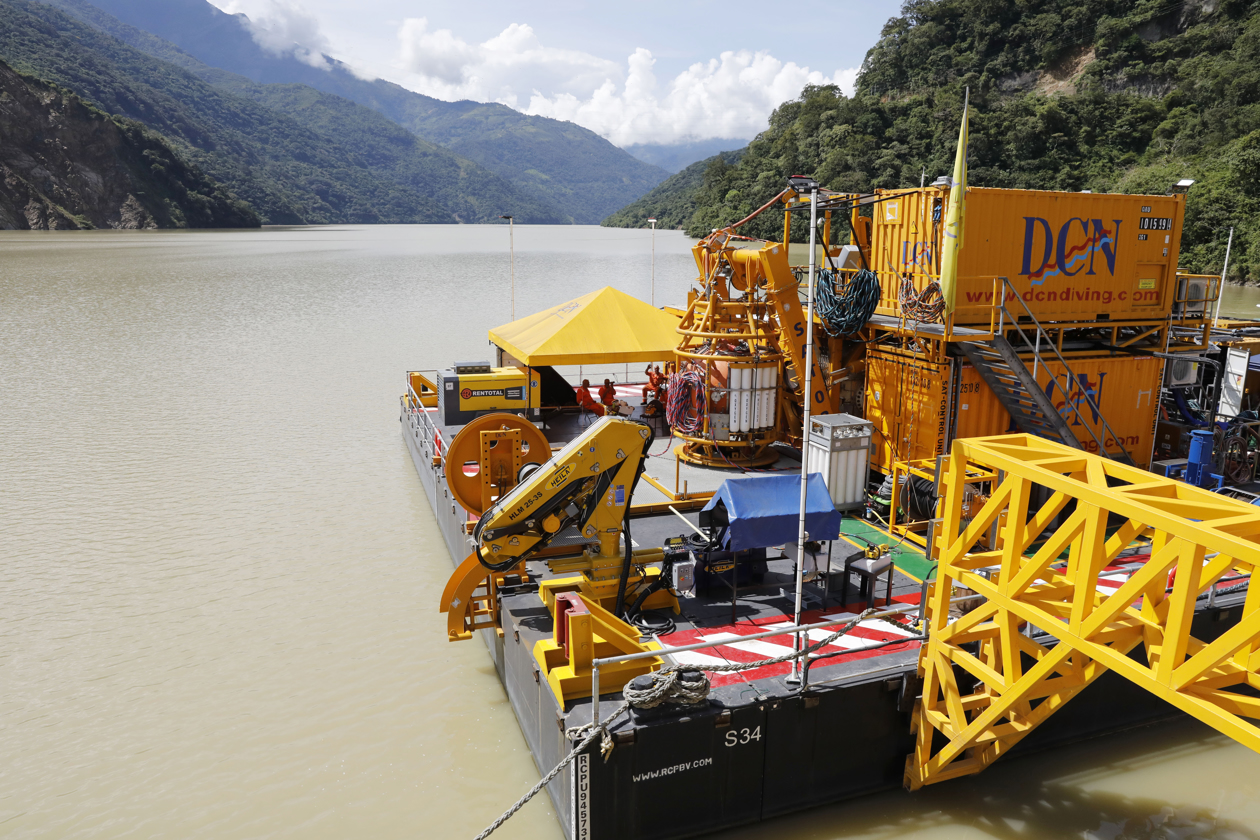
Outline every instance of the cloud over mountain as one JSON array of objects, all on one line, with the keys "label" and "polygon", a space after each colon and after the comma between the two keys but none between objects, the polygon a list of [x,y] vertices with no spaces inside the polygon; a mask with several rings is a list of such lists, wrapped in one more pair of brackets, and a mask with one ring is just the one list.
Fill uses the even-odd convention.
[{"label": "cloud over mountain", "polygon": [[717,138],[747,139],[764,130],[769,113],[783,101],[797,97],[806,84],[836,84],[851,94],[858,69],[837,70],[831,75],[777,59],[768,52],[728,51],[706,62],[697,62],[663,85],[654,72],[655,59],[650,51],[639,47],[623,65],[586,52],[544,45],[529,25],[514,23],[481,44],[468,42],[449,29],[433,29],[426,18],[410,18],[399,27],[399,68],[409,76],[402,83],[419,92],[440,98],[500,102],[531,114],[572,121],[599,133],[616,144],[652,143],[667,144]]},{"label": "cloud over mountain", "polygon": [[291,55],[309,65],[321,69],[330,68],[324,53],[331,51],[330,43],[322,31],[318,19],[294,0],[220,0],[217,5],[230,14],[241,14],[246,16],[244,23],[254,39],[260,46],[276,55]]}]

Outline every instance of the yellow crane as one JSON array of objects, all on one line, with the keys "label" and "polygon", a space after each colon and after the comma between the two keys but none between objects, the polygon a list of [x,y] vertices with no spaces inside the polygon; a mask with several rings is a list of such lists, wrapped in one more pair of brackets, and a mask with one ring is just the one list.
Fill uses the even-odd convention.
[{"label": "yellow crane", "polygon": [[[562,706],[567,698],[590,695],[590,659],[659,648],[657,643],[640,644],[639,631],[619,619],[630,587],[644,595],[641,607],[677,607],[677,601],[663,585],[662,570],[644,566],[664,559],[662,548],[634,550],[627,531],[629,505],[653,436],[650,425],[613,416],[601,418],[542,465],[526,465],[515,484],[485,510],[471,533],[475,548],[451,576],[442,594],[440,610],[448,615],[448,640],[467,640],[479,629],[500,631],[498,593],[511,576],[523,582],[526,560],[544,560],[552,572],[561,575],[539,583],[539,595],[553,616],[553,638],[537,643],[533,654]],[[631,678],[661,667],[658,658],[605,667],[605,684],[618,688]],[[494,428],[479,428],[479,435],[499,434]],[[574,536],[557,545],[556,538],[568,534]]]}]

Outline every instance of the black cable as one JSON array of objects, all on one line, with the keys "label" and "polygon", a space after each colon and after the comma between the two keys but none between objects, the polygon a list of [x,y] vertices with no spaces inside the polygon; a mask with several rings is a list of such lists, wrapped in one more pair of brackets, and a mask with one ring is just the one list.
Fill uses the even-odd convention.
[{"label": "black cable", "polygon": [[625,544],[625,556],[619,580],[614,612],[615,616],[622,617],[625,604],[625,595],[628,582],[629,574],[633,559],[632,542],[629,522],[630,518],[630,500],[627,496],[625,514],[623,520],[623,532]]},{"label": "black cable", "polygon": [[837,288],[837,280],[844,278],[840,273],[827,269],[820,270],[817,275],[815,291],[815,310],[819,315],[825,330],[832,337],[854,334],[861,330],[871,318],[879,303],[881,290],[878,279],[874,272],[863,268]]},{"label": "black cable", "polygon": [[624,615],[626,589],[633,560],[633,554],[630,524],[631,499],[638,482],[646,467],[646,460],[655,436],[653,427],[647,423],[637,421],[647,432],[639,462],[632,482],[626,490],[625,503],[625,512],[623,520],[623,531],[625,543],[625,556],[619,579],[614,611],[614,615],[620,618]]},{"label": "black cable", "polygon": [[671,634],[676,631],[676,625],[672,618],[667,616],[661,617],[659,624],[654,624],[647,620],[647,616],[642,611],[642,606],[653,593],[668,587],[671,579],[672,561],[668,559],[662,565],[661,573],[654,581],[635,590],[635,600],[626,612],[625,619],[644,634],[649,635],[663,636]]},{"label": "black cable", "polygon": [[661,637],[669,635],[677,631],[675,620],[666,615],[660,617],[660,624],[654,624],[647,620],[647,613],[637,612],[630,617],[630,623],[644,635]]}]

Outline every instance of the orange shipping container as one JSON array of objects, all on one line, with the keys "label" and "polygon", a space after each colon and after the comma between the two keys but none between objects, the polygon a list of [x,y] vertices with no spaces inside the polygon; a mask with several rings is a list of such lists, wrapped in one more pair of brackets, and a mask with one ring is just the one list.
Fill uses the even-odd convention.
[{"label": "orange shipping container", "polygon": [[[1099,449],[1089,430],[1114,454],[1116,438],[1138,465],[1148,467],[1153,445],[1163,361],[1153,357],[1117,356],[1069,359],[1074,381],[1058,362],[1039,365],[1035,375],[1041,389],[1049,395],[1087,452]],[[949,365],[930,363],[913,357],[875,351],[868,354],[865,416],[875,424],[871,464],[889,473],[893,460],[931,459],[944,452],[945,424],[951,402]],[[1016,432],[1007,411],[972,366],[961,362],[960,381],[954,398],[957,403],[955,437],[976,437]],[[1068,391],[1068,399],[1049,382],[1052,376]],[[1105,432],[1100,416],[1110,425],[1115,437]],[[1099,410],[1096,414],[1089,403],[1092,398]],[[1066,404],[1073,402],[1080,416]]]},{"label": "orange shipping container", "polygon": [[[1039,321],[1147,320],[1167,318],[1173,304],[1185,196],[1151,196],[973,188],[967,190],[963,246],[959,254],[955,324],[988,323],[996,277],[1007,277]],[[873,205],[870,260],[881,281],[880,314],[898,316],[900,278],[909,272],[920,290],[939,274],[942,219],[949,189],[933,188],[879,192],[881,201]],[[1023,314],[1018,304],[1012,303],[1015,313]]]}]

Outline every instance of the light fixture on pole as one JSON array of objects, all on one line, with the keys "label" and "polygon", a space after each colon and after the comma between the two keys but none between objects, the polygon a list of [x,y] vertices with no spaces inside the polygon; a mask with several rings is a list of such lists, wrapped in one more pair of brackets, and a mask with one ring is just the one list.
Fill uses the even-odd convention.
[{"label": "light fixture on pole", "polygon": [[507,219],[509,223],[510,251],[511,296],[511,320],[515,321],[515,292],[514,269],[514,238],[513,215],[501,215],[500,219]]},{"label": "light fixture on pole", "polygon": [[654,235],[657,218],[650,218],[646,220],[652,225],[651,264],[651,303],[654,307],[655,268],[655,242]]}]

